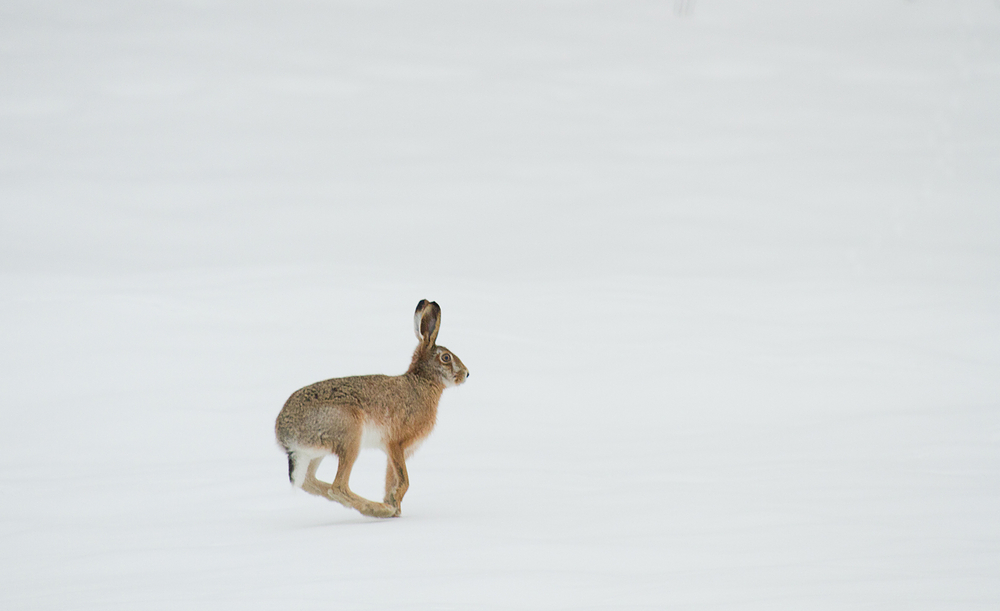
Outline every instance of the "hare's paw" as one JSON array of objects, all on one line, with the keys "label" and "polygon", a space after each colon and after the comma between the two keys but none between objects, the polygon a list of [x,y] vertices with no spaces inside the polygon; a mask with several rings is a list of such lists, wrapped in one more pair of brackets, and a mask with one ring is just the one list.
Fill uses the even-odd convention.
[{"label": "hare's paw", "polygon": [[395,494],[388,494],[384,500],[384,504],[394,509],[392,517],[399,517],[401,514],[401,504],[396,498]]},{"label": "hare's paw", "polygon": [[387,518],[394,517],[399,515],[399,508],[382,503],[370,503],[370,504],[357,508],[361,513],[372,517],[383,518]]}]

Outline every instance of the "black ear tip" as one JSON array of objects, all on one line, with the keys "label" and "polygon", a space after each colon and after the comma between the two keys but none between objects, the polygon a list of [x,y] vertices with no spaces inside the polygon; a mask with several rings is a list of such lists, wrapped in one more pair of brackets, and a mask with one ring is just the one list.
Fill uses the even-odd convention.
[{"label": "black ear tip", "polygon": [[416,311],[420,311],[428,305],[428,301],[425,299],[423,299],[417,304]]}]

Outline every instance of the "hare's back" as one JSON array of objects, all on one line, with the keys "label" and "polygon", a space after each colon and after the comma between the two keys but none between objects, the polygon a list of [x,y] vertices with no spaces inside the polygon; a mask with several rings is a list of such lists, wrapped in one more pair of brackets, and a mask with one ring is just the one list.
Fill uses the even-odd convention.
[{"label": "hare's back", "polygon": [[312,404],[329,404],[348,405],[360,407],[372,400],[373,395],[377,394],[377,388],[383,385],[388,376],[380,375],[368,375],[336,378],[318,382],[300,389],[293,393],[286,404],[297,403],[305,405]]},{"label": "hare's back", "polygon": [[296,391],[287,400],[276,421],[276,431],[279,442],[286,445],[328,446],[328,437],[340,435],[346,429],[362,425],[376,389],[387,376],[357,376],[351,377],[330,379],[307,386]]}]

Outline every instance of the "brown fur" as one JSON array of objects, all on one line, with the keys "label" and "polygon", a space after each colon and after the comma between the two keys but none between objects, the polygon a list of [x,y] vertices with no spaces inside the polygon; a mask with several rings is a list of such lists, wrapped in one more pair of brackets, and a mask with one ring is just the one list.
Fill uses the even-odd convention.
[{"label": "brown fur", "polygon": [[[415,332],[419,340],[408,371],[398,376],[372,375],[337,378],[319,382],[298,390],[290,396],[277,418],[275,428],[277,439],[289,455],[290,479],[308,493],[334,500],[370,516],[389,517],[400,515],[402,498],[410,485],[404,460],[431,431],[435,423],[438,402],[445,386],[462,384],[469,374],[461,360],[447,349],[435,344],[441,318],[439,304],[421,299],[414,316]],[[349,489],[350,472],[359,453],[366,428],[382,437],[377,444],[387,455],[385,496],[381,504],[359,497]],[[315,475],[321,461],[331,453],[339,458],[338,470],[333,483],[321,482]]]}]

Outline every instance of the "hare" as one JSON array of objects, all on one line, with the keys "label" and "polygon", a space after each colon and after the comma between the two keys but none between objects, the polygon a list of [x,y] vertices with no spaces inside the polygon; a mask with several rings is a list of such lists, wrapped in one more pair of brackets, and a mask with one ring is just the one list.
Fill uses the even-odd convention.
[{"label": "hare", "polygon": [[[408,370],[399,376],[369,375],[330,379],[304,387],[290,396],[276,419],[275,429],[278,442],[288,454],[289,477],[293,485],[311,494],[336,501],[365,515],[382,518],[400,516],[402,500],[409,486],[405,460],[430,433],[435,423],[438,402],[444,388],[463,384],[470,374],[460,359],[447,349],[435,344],[441,321],[441,310],[437,303],[420,300],[414,316],[414,327],[419,343],[415,350]],[[387,454],[385,495],[382,503],[373,502],[352,492],[349,487],[351,470],[362,447],[377,447]],[[316,473],[322,459],[334,453],[340,462],[333,482],[328,484],[317,479]]]}]

